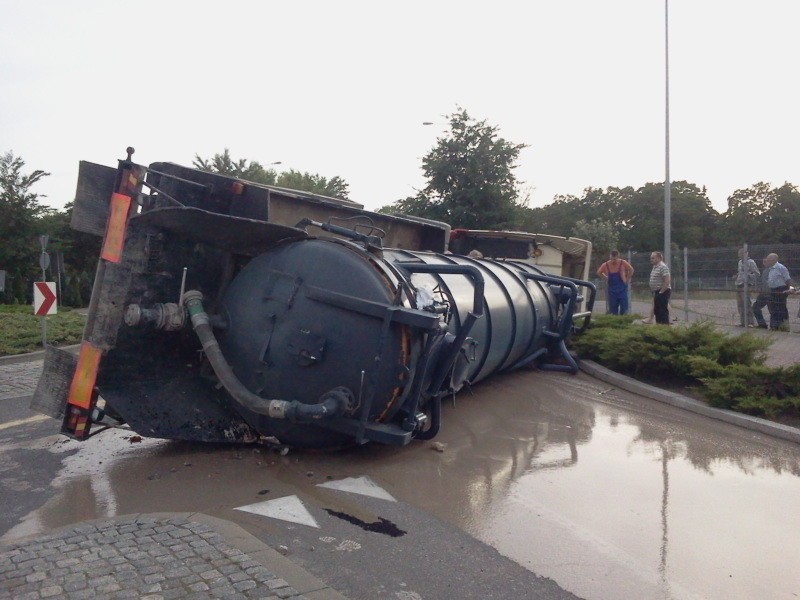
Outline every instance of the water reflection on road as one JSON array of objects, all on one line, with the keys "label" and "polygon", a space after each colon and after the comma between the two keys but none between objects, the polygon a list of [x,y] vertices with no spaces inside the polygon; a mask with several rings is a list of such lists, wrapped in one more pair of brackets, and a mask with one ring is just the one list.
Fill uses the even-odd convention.
[{"label": "water reflection on road", "polygon": [[538,574],[555,579],[560,585],[585,598],[795,598],[800,596],[800,572],[797,568],[800,542],[800,447],[631,396],[584,376],[570,377],[555,374],[521,373],[492,380],[444,416],[446,427],[438,441],[448,443],[443,455],[416,447],[414,460],[390,464],[374,462],[375,476],[394,483],[391,493],[455,523]]}]

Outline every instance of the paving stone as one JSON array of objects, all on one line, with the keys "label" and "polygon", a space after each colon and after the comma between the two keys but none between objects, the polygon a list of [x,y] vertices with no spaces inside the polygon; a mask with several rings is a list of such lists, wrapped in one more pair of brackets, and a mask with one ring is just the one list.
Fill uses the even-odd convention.
[{"label": "paving stone", "polygon": [[79,581],[68,582],[63,585],[63,589],[68,592],[76,591],[88,588],[87,582],[84,580]]},{"label": "paving stone", "polygon": [[271,589],[275,589],[284,587],[288,587],[289,584],[284,580],[279,578],[275,578],[266,582],[267,587]]},{"label": "paving stone", "polygon": [[256,588],[258,584],[252,579],[247,579],[233,584],[233,586],[237,591],[241,592],[252,589]]},{"label": "paving stone", "polygon": [[137,590],[122,590],[111,595],[111,597],[115,600],[137,599],[141,596]]},{"label": "paving stone", "polygon": [[284,580],[279,578],[245,553],[229,545],[208,526],[181,519],[140,519],[81,525],[49,536],[0,549],[0,598],[51,598],[60,597],[78,600],[94,598],[182,598],[187,596],[236,600],[252,598],[303,598]]},{"label": "paving stone", "polygon": [[49,586],[39,589],[39,595],[43,598],[53,597],[60,595],[65,590],[60,586]]},{"label": "paving stone", "polygon": [[143,578],[146,584],[154,584],[165,580],[167,578],[161,573],[156,573],[149,575],[145,575]]},{"label": "paving stone", "polygon": [[190,590],[195,592],[206,591],[210,589],[209,585],[206,583],[201,581],[192,584],[188,586]]}]

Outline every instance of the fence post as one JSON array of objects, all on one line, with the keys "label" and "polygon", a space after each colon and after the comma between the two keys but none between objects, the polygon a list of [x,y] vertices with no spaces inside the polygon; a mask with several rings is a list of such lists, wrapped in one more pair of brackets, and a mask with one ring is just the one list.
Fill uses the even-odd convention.
[{"label": "fence post", "polygon": [[[751,309],[749,284],[748,279],[750,279],[750,254],[747,249],[747,243],[746,241],[742,247],[742,272],[744,276],[744,283],[742,287],[742,297],[741,301],[742,313],[742,321],[746,328],[750,323],[750,311]],[[735,302],[739,303],[738,297]]]},{"label": "fence post", "polygon": [[[627,287],[627,296],[628,314],[633,313],[632,307],[632,303],[633,299],[632,294],[632,286],[633,282],[631,277]],[[627,253],[627,262],[632,265],[632,255],[630,247]]]},{"label": "fence post", "polygon": [[688,324],[689,318],[688,281],[688,248],[684,247],[683,255],[684,261],[684,304],[684,308],[685,320]]}]

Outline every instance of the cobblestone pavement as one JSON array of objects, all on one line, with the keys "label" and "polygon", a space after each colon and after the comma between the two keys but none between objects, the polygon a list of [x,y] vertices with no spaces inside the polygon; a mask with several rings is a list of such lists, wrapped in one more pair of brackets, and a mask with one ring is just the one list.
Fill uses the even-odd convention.
[{"label": "cobblestone pavement", "polygon": [[175,598],[217,598],[230,599],[275,598],[296,600],[307,598],[246,553],[227,544],[221,535],[205,524],[182,518],[157,518],[142,516],[79,525],[28,542],[0,548],[0,598],[29,599],[52,598],[84,599],[91,598],[138,598],[151,600]]},{"label": "cobblestone pavement", "polygon": [[42,371],[43,361],[39,359],[34,361],[11,364],[0,365],[0,400],[9,398],[25,396],[33,393]]}]

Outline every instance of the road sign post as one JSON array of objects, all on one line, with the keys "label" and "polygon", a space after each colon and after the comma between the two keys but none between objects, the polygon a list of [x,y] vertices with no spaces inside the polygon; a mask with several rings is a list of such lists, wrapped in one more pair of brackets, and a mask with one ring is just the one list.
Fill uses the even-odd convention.
[{"label": "road sign post", "polygon": [[[42,282],[36,282],[34,285],[34,313],[41,317],[42,337],[42,344],[43,350],[46,350],[47,331],[46,324],[46,315],[51,314],[50,309],[52,306],[52,313],[56,313],[55,298],[55,291],[50,289],[47,283],[46,271],[50,264],[50,259],[49,255],[46,251],[49,239],[49,235],[40,235],[39,239],[41,247],[41,253],[39,263],[42,273]],[[40,297],[40,301],[37,309],[37,287]]]},{"label": "road sign post", "polygon": [[46,348],[47,333],[46,326],[46,316],[57,312],[56,293],[56,283],[43,281],[41,282],[34,282],[34,314],[41,317],[42,321],[42,337],[43,349]]}]

